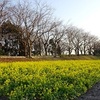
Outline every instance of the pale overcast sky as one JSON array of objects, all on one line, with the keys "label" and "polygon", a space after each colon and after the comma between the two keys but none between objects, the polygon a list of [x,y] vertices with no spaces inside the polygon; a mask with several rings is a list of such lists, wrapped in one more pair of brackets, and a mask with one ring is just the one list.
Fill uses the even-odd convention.
[{"label": "pale overcast sky", "polygon": [[55,13],[55,16],[63,20],[65,24],[66,23],[67,23],[68,20],[70,20],[70,24],[71,23],[76,26],[80,28],[83,28],[85,31],[90,32],[90,33],[100,37],[100,0],[41,0],[47,2],[47,4],[51,4],[49,5],[55,9],[54,15]]},{"label": "pale overcast sky", "polygon": [[[95,35],[99,37],[100,39],[100,0],[40,0],[41,2],[45,2],[53,8],[55,9],[54,12],[55,17],[59,18],[66,24],[68,21],[74,25],[85,30],[86,32],[90,32],[90,33]],[[32,1],[34,0],[29,0]]]}]

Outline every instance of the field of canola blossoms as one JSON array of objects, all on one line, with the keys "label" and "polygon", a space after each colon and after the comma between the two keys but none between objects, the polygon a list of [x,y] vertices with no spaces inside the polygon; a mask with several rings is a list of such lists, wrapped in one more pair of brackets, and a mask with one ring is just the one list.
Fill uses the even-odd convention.
[{"label": "field of canola blossoms", "polygon": [[87,91],[91,86],[100,80],[100,60],[87,60],[89,61],[83,60],[79,60],[73,61],[75,60],[71,60],[69,61],[49,61],[31,62],[18,62],[4,63],[0,63],[0,96],[6,96],[11,100],[74,100],[80,95]]}]

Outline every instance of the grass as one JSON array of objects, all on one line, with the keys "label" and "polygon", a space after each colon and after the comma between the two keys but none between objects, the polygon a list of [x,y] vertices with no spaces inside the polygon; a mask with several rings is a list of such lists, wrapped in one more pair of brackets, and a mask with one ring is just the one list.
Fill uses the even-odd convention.
[{"label": "grass", "polygon": [[0,62],[15,62],[18,61],[16,62],[21,61],[38,61],[47,60],[48,61],[55,60],[53,61],[58,60],[99,60],[100,58],[100,56],[91,56],[93,55],[89,56],[77,56],[73,55],[71,56],[67,56],[57,57],[55,58],[51,56],[34,56],[31,58],[27,58],[23,56],[18,57],[20,56],[0,56]]}]

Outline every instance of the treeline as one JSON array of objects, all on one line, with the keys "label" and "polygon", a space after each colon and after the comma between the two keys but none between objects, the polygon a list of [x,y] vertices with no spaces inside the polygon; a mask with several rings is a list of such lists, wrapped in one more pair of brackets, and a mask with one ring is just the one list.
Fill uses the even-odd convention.
[{"label": "treeline", "polygon": [[92,35],[89,33],[75,26],[67,24],[68,25],[63,25],[62,21],[61,21],[54,17],[52,13],[52,9],[46,5],[47,4],[41,2],[37,2],[37,0],[34,0],[33,3],[26,2],[22,1],[20,2],[15,5],[11,5],[11,2],[7,0],[4,0],[0,1],[0,54],[3,55],[21,56],[25,56],[30,57],[33,55],[51,55],[55,57],[57,56],[66,55],[66,54],[70,56],[71,55],[73,54],[78,55],[99,55],[100,53],[100,43],[97,37]]}]

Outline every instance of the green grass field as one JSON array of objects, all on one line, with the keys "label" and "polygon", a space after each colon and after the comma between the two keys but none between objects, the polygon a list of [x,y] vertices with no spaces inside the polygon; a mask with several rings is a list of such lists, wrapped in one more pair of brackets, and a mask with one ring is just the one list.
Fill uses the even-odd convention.
[{"label": "green grass field", "polygon": [[74,100],[80,95],[84,93],[97,82],[100,81],[100,60],[74,60],[64,61],[58,60],[60,61],[48,61],[30,62],[8,62],[10,63],[5,62],[1,62],[0,65],[0,96],[6,96],[11,100]]}]

